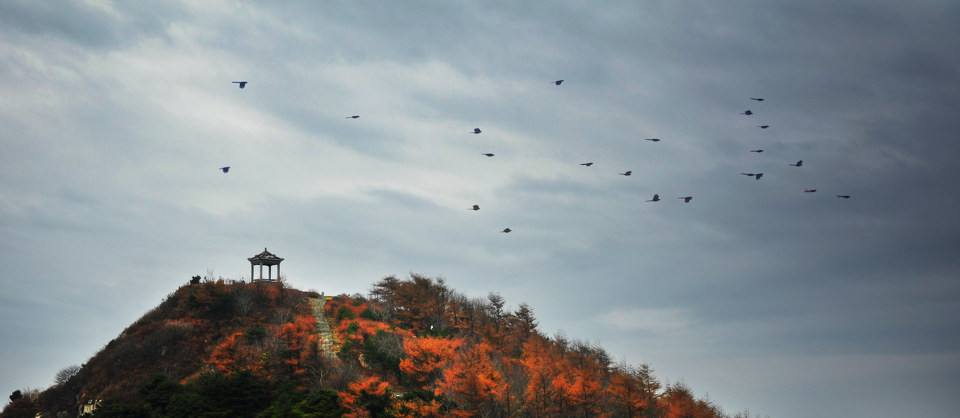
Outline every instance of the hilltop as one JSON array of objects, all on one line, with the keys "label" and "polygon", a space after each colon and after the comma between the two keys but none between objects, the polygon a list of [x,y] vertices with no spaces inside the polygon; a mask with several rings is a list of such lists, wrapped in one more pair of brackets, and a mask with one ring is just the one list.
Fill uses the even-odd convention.
[{"label": "hilltop", "polygon": [[715,404],[694,397],[683,384],[661,385],[649,367],[614,364],[602,348],[559,336],[549,337],[539,332],[533,310],[523,303],[514,311],[505,310],[505,301],[494,293],[485,299],[464,297],[440,281],[415,275],[405,281],[391,276],[375,283],[368,296],[352,295],[326,296],[317,292],[296,290],[277,282],[236,283],[219,281],[182,286],[120,334],[78,369],[65,371],[60,382],[40,393],[14,393],[0,417],[72,417],[89,410],[94,417],[415,417],[419,416],[538,417],[727,417]]}]

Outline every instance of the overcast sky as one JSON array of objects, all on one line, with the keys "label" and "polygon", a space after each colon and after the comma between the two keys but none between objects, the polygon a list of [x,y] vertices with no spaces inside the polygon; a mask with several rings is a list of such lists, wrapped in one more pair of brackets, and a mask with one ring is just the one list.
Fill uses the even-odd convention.
[{"label": "overcast sky", "polygon": [[[441,278],[470,297],[499,291],[513,307],[525,301],[535,309],[543,330],[602,344],[616,360],[651,364],[662,381],[684,382],[731,413],[745,409],[775,417],[955,417],[960,363],[960,96],[960,3],[953,1],[798,1],[456,2],[337,1],[300,3],[36,1],[0,1],[0,337],[0,392],[48,386],[59,368],[85,360],[194,274],[249,276],[248,257],[266,248],[284,258],[283,269],[293,287],[336,293],[364,293],[382,276],[418,273]],[[758,182],[740,172],[764,172]],[[242,91],[233,80],[250,81]],[[646,203],[657,192],[663,201]]]}]

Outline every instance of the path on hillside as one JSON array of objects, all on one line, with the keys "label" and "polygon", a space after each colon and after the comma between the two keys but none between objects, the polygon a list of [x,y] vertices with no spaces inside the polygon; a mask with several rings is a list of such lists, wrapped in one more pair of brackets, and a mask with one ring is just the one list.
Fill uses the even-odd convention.
[{"label": "path on hillside", "polygon": [[324,315],[325,298],[322,294],[321,296],[308,298],[311,308],[317,324],[317,332],[320,337],[320,351],[331,358],[336,357],[340,347],[336,336],[332,331],[329,324]]}]

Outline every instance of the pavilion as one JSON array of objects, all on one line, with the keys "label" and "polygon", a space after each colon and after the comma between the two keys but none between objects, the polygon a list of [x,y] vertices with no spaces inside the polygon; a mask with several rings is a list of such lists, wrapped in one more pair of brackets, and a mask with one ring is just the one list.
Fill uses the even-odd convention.
[{"label": "pavilion", "polygon": [[[284,259],[271,253],[265,247],[264,251],[252,257],[248,258],[251,264],[251,281],[273,281],[272,272],[272,265],[277,267],[277,280],[280,280],[280,264]],[[260,265],[259,272],[259,278],[254,279],[254,266]],[[263,277],[263,267],[265,264],[268,268],[268,276],[265,280]]]}]

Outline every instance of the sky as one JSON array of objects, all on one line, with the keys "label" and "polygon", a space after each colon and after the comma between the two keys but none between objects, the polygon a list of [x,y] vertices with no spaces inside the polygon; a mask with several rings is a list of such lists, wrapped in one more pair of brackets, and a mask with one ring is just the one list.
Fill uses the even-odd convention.
[{"label": "sky", "polygon": [[[662,382],[683,382],[731,413],[745,410],[768,417],[954,417],[960,370],[960,143],[960,4],[954,1],[688,0],[514,2],[510,1],[140,2],[11,0],[0,2],[0,320],[0,392],[49,386],[57,370],[86,360],[195,273],[236,278],[249,276],[248,258],[265,248],[286,259],[281,266],[291,286],[331,293],[365,293],[385,275],[443,277],[451,287],[473,298],[497,291],[514,308],[523,301],[533,306],[542,331],[600,344],[618,361],[650,364]],[[765,173],[758,182],[739,173]]]}]

